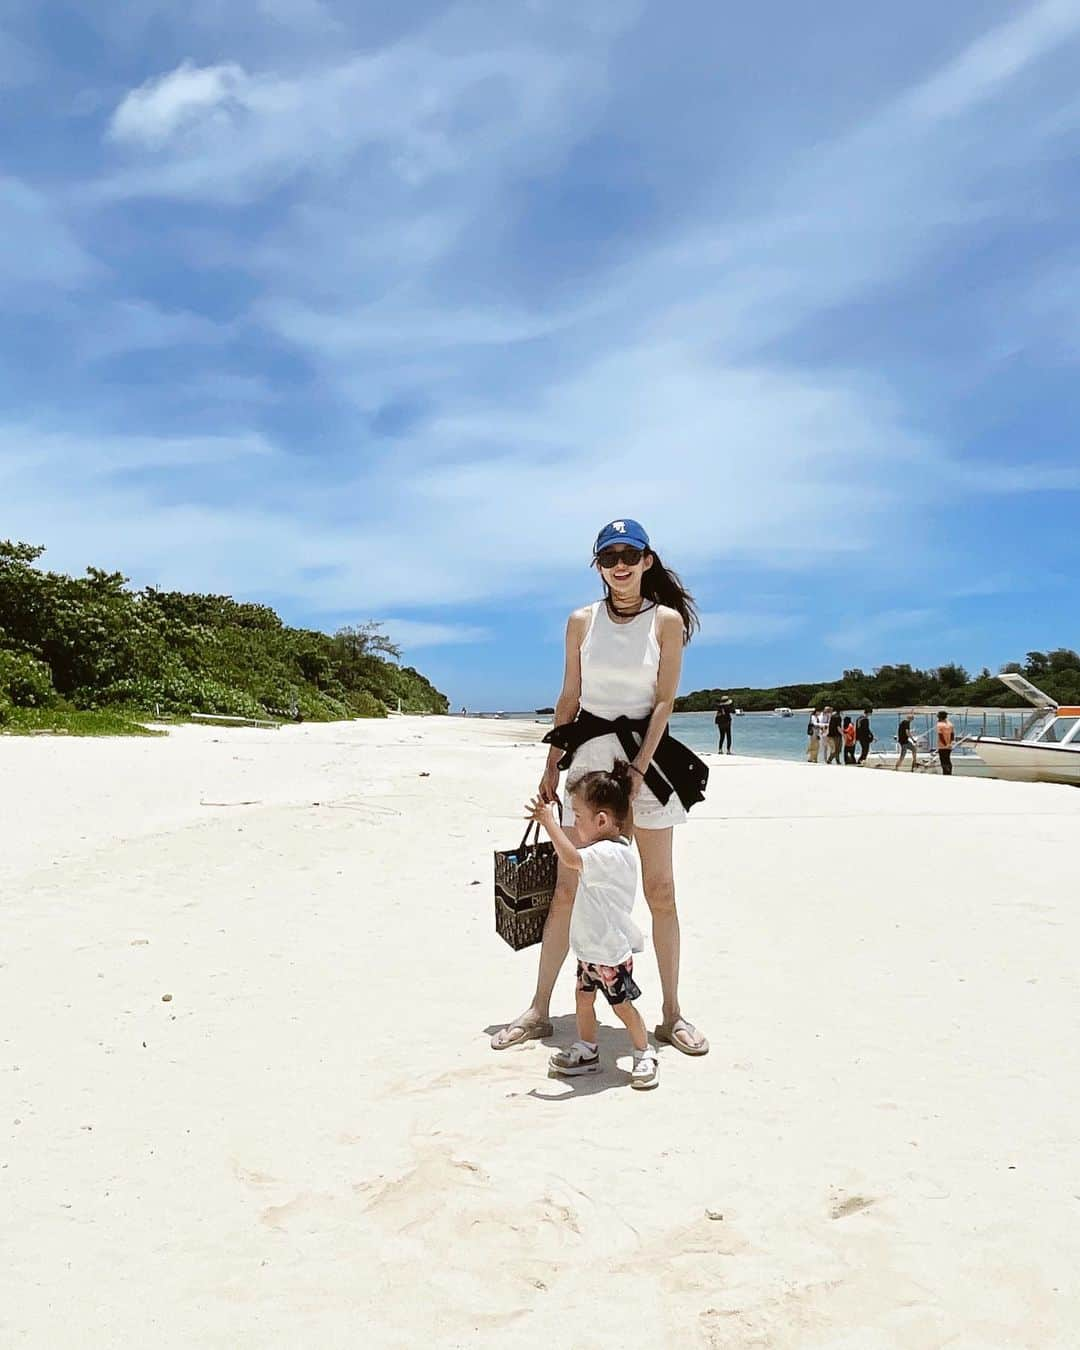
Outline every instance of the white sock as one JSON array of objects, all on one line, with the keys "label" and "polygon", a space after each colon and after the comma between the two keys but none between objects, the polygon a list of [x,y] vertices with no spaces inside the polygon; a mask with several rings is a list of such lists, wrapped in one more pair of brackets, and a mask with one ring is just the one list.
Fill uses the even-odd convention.
[{"label": "white sock", "polygon": [[581,1040],[581,1044],[587,1048],[591,1055],[598,1052],[598,1042],[590,1042],[585,1040]]}]

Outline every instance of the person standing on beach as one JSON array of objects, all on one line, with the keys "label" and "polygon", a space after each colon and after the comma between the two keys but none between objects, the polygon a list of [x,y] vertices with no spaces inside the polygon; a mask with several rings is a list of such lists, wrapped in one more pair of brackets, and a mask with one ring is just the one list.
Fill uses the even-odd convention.
[{"label": "person standing on beach", "polygon": [[844,715],[842,728],[844,765],[855,765],[855,748],[856,740],[854,723],[849,715]]},{"label": "person standing on beach", "polygon": [[719,706],[715,717],[719,738],[719,746],[718,753],[724,754],[726,740],[727,753],[731,755],[732,715],[732,701],[728,698],[723,698]]},{"label": "person standing on beach", "polygon": [[827,743],[829,719],[832,708],[827,704],[815,713],[815,720],[817,727],[820,750],[819,759],[827,753]]},{"label": "person standing on beach", "polygon": [[949,719],[947,711],[943,710],[937,713],[936,735],[938,755],[942,774],[946,776],[951,776],[953,771],[952,762],[952,751],[955,738],[955,728]]},{"label": "person standing on beach", "polygon": [[899,749],[899,754],[894,769],[899,770],[909,752],[912,760],[911,769],[913,773],[917,767],[917,746],[911,731],[911,717],[907,715],[901,719],[898,729],[897,738]]},{"label": "person standing on beach", "polygon": [[826,733],[827,751],[826,764],[841,764],[842,726],[842,721],[840,713],[828,706],[825,711],[828,719]]},{"label": "person standing on beach", "polygon": [[817,763],[819,755],[820,735],[819,712],[816,710],[811,713],[807,727],[807,734],[808,740],[806,758],[809,763]]},{"label": "person standing on beach", "polygon": [[[592,557],[603,586],[603,599],[574,612],[567,623],[563,687],[556,706],[554,727],[543,739],[551,747],[538,794],[546,802],[556,799],[560,770],[568,770],[567,786],[569,794],[586,771],[613,769],[616,759],[628,759],[632,778],[632,832],[640,857],[644,895],[652,916],[652,933],[662,989],[662,1020],[653,1035],[690,1057],[707,1054],[709,1042],[682,1014],[679,996],[680,938],[672,864],[673,827],[686,821],[688,809],[703,798],[709,770],[697,756],[669,735],[668,724],[678,687],[684,647],[700,624],[693,598],[655,552],[644,528],[636,520],[618,519],[603,527],[596,539]],[[577,881],[575,872],[560,864],[556,888],[543,933],[536,986],[528,1008],[491,1037],[493,1050],[552,1035],[549,1007],[553,987],[568,950],[570,921]],[[572,844],[581,847],[573,816],[572,802],[568,802],[562,828]]]},{"label": "person standing on beach", "polygon": [[870,719],[872,714],[872,709],[867,707],[856,721],[856,740],[860,748],[857,763],[860,767],[867,757],[871,744],[875,738],[872,732]]}]

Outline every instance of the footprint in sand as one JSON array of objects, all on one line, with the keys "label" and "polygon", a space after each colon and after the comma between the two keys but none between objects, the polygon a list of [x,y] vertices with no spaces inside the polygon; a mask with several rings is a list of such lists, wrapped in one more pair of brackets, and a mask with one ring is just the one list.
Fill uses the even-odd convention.
[{"label": "footprint in sand", "polygon": [[831,1218],[835,1220],[847,1217],[871,1207],[876,1201],[872,1198],[867,1198],[855,1195],[846,1198],[834,1204],[831,1210]]}]

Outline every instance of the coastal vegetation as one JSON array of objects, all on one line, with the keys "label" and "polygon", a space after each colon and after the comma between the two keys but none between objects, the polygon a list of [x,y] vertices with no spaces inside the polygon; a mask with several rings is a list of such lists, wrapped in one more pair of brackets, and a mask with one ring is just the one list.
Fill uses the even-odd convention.
[{"label": "coastal vegetation", "polygon": [[271,608],[222,596],[132,588],[123,574],[89,567],[81,578],[43,570],[35,565],[45,550],[25,543],[0,540],[0,726],[9,731],[64,730],[79,734],[119,734],[142,731],[137,719],[153,715],[182,716],[193,713],[320,720],[386,716],[388,710],[446,713],[448,699],[414,668],[399,665],[400,650],[372,622],[340,629],[334,634],[287,626]]},{"label": "coastal vegetation", "polygon": [[[845,711],[865,707],[897,707],[936,704],[943,706],[996,707],[1016,706],[1017,697],[985,668],[974,678],[962,665],[952,663],[924,671],[905,664],[879,666],[869,673],[857,668],[844,671],[840,679],[829,683],[807,682],[769,688],[729,687],[699,690],[675,700],[677,713],[715,710],[721,698],[727,696],[744,711],[770,711],[777,707],[816,707],[828,704]],[[1029,651],[1024,662],[1009,662],[1001,670],[1021,673],[1060,704],[1080,704],[1080,654],[1071,649],[1061,648],[1049,652]]]}]

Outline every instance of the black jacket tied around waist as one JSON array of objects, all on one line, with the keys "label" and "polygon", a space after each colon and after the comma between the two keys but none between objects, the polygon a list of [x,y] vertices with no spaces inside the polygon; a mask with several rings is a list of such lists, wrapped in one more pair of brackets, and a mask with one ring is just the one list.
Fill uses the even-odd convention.
[{"label": "black jacket tied around waist", "polygon": [[[666,804],[674,790],[686,811],[704,798],[710,770],[703,761],[666,730],[644,775],[644,781],[661,804]],[[558,747],[565,752],[558,766],[560,771],[569,770],[577,750],[588,741],[611,734],[617,737],[628,761],[633,761],[648,729],[650,718],[633,719],[621,716],[611,721],[581,709],[573,722],[556,726],[543,737],[543,742]]]}]

